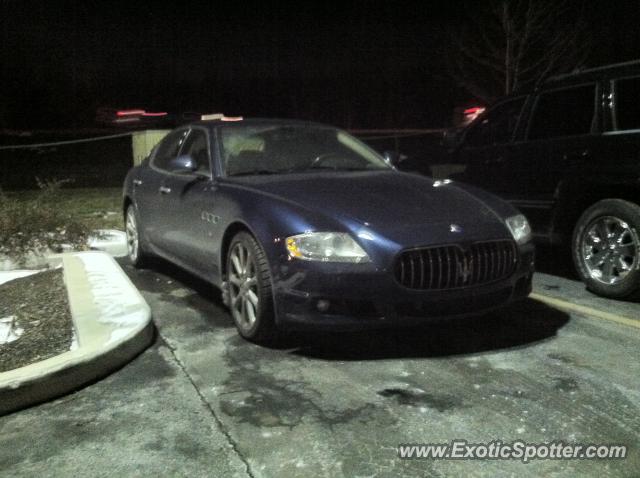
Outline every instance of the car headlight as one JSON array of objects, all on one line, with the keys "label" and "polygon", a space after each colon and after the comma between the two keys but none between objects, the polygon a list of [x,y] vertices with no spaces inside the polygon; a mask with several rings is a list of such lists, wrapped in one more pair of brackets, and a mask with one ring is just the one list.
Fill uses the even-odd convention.
[{"label": "car headlight", "polygon": [[531,228],[528,221],[524,215],[520,214],[506,219],[506,224],[513,236],[515,240],[518,244],[523,244],[531,240],[532,234]]},{"label": "car headlight", "polygon": [[347,233],[329,232],[311,232],[288,237],[286,240],[286,247],[290,256],[297,259],[313,261],[336,262],[361,263],[370,262],[369,256]]}]

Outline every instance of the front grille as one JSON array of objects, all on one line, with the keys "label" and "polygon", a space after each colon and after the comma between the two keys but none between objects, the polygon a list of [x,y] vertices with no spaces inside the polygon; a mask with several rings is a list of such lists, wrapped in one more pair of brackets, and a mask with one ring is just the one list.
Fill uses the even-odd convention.
[{"label": "front grille", "polygon": [[515,270],[517,263],[517,253],[514,241],[499,241],[477,242],[465,248],[459,245],[448,245],[408,250],[401,253],[397,260],[395,267],[395,277],[400,284],[410,289],[433,290],[450,289],[473,286],[490,283],[510,276]]}]

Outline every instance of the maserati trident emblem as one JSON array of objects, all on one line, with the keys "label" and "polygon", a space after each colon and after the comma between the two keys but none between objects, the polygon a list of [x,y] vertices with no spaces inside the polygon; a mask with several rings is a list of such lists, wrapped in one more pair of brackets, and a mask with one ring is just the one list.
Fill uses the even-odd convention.
[{"label": "maserati trident emblem", "polygon": [[472,268],[471,261],[469,261],[465,258],[462,262],[457,264],[458,268],[458,273],[462,280],[462,284],[467,284],[469,279],[472,274]]},{"label": "maserati trident emblem", "polygon": [[462,227],[456,224],[451,223],[449,227],[450,232],[455,233],[461,233],[462,231]]}]

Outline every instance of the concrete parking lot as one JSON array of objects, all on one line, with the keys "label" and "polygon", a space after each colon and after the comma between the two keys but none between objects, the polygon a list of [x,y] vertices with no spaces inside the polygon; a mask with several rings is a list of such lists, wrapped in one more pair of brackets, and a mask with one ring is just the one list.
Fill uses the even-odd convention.
[{"label": "concrete parking lot", "polygon": [[[631,322],[640,317],[640,304],[618,303],[594,298],[577,283],[557,275],[537,275],[535,292],[569,304],[582,304],[582,309],[564,311],[532,299],[507,311],[478,318],[433,324],[417,329],[383,331],[353,334],[296,336],[279,348],[262,348],[239,339],[217,293],[206,284],[160,261],[153,269],[141,271],[123,266],[152,308],[159,335],[155,345],[117,373],[70,396],[0,418],[0,476],[128,476],[133,475],[290,477],[424,476],[638,476],[640,472],[640,364],[640,329]],[[531,462],[487,460],[400,460],[396,449],[400,443],[441,443],[460,438],[473,443],[500,441],[600,443],[629,445],[625,460],[539,460]],[[627,319],[627,323],[608,319],[619,316]],[[611,317],[586,311],[607,311]]]}]

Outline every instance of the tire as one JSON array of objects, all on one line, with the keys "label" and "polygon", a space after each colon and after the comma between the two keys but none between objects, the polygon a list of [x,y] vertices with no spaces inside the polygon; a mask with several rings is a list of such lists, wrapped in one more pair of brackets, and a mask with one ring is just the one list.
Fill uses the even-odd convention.
[{"label": "tire", "polygon": [[149,256],[146,251],[145,246],[140,234],[139,221],[137,212],[135,207],[132,204],[127,207],[125,214],[125,230],[127,237],[127,246],[129,259],[134,267],[139,268],[145,267],[149,261]]},{"label": "tire", "polygon": [[229,308],[239,334],[247,340],[258,343],[268,343],[276,340],[277,334],[274,317],[271,276],[268,260],[261,246],[253,236],[246,232],[240,232],[232,238],[227,254],[226,261],[227,280],[229,297]]},{"label": "tire", "polygon": [[572,254],[575,267],[580,277],[586,284],[588,289],[601,296],[617,299],[630,299],[640,296],[640,206],[631,202],[619,199],[605,199],[588,208],[582,215],[575,226],[572,241]]}]

